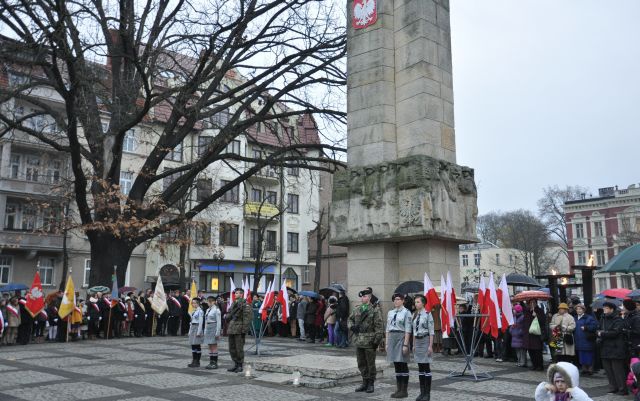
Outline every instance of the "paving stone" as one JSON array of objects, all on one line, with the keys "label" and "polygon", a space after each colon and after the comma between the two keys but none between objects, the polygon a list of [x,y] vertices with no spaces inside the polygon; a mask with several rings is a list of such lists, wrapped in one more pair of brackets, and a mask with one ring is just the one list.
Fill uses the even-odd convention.
[{"label": "paving stone", "polygon": [[169,373],[156,373],[131,376],[115,377],[112,379],[115,380],[155,388],[166,389],[191,386],[204,386],[213,384],[222,383],[223,381],[212,376],[196,376],[174,372]]},{"label": "paving stone", "polygon": [[62,383],[33,387],[25,387],[17,389],[7,390],[2,391],[2,393],[21,399],[32,401],[62,401],[85,400],[111,396],[118,396],[128,394],[128,392],[117,388],[85,382],[71,382],[67,383]]},{"label": "paving stone", "polygon": [[114,352],[106,354],[96,354],[96,358],[104,359],[129,362],[133,362],[145,360],[156,359],[167,359],[172,357],[152,352],[145,353],[143,352],[124,352],[112,353]]},{"label": "paving stone", "polygon": [[66,377],[30,370],[22,370],[18,371],[10,371],[1,373],[0,388],[15,387],[13,386],[21,385],[44,382],[66,380]]},{"label": "paving stone", "polygon": [[46,367],[56,369],[63,367],[80,366],[96,365],[104,363],[103,361],[94,359],[89,359],[74,357],[56,357],[52,358],[25,359],[19,362],[42,367]]},{"label": "paving stone", "polygon": [[[338,379],[360,375],[357,365],[356,359],[353,357],[310,354],[306,353],[288,357],[272,358],[259,359],[254,362],[255,369],[259,371],[263,371],[289,373],[296,371],[300,371],[303,376],[308,376],[329,379]],[[376,366],[380,368],[387,363],[381,361]]]},{"label": "paving stone", "polygon": [[102,364],[103,365],[80,366],[69,366],[60,368],[60,370],[67,372],[75,373],[98,377],[111,376],[130,374],[137,374],[157,372],[155,369],[124,365]]},{"label": "paving stone", "polygon": [[0,372],[1,372],[12,370],[16,370],[20,368],[16,367],[7,365],[0,365]]},{"label": "paving stone", "polygon": [[163,398],[152,397],[148,396],[146,396],[142,397],[129,398],[118,400],[121,401],[168,401],[167,399]]},{"label": "paving stone", "polygon": [[268,373],[266,374],[262,374],[256,377],[255,380],[264,382],[268,383],[279,384],[290,384],[293,380],[291,374],[281,373]]},{"label": "paving stone", "polygon": [[209,400],[218,401],[241,400],[253,399],[258,400],[271,399],[275,399],[291,401],[302,400],[307,400],[312,397],[306,394],[298,392],[288,391],[269,388],[269,389],[252,384],[240,385],[218,386],[207,388],[202,388],[195,390],[181,392],[181,394],[195,396]]},{"label": "paving stone", "polygon": [[0,352],[0,359],[11,360],[18,360],[32,358],[40,358],[60,356],[60,355],[54,353],[48,352],[43,352],[34,350],[14,351],[6,351],[4,350]]}]

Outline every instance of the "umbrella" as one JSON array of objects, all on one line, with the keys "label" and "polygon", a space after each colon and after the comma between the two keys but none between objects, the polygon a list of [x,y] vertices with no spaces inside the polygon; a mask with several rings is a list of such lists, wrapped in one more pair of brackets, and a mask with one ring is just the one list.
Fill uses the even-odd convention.
[{"label": "umbrella", "polygon": [[319,293],[325,297],[326,298],[330,296],[335,292],[335,293],[339,293],[339,290],[331,286],[329,287],[325,287],[319,290]]},{"label": "umbrella", "polygon": [[123,286],[125,287],[120,287],[118,291],[119,291],[120,294],[124,294],[137,291],[137,288],[132,286]]},{"label": "umbrella", "polygon": [[625,249],[619,253],[602,267],[596,274],[605,273],[621,272],[624,273],[640,272],[640,244],[636,244]]},{"label": "umbrella", "polygon": [[516,301],[539,300],[547,300],[551,298],[551,296],[543,291],[532,290],[530,291],[523,291],[518,294],[514,296],[513,300]]},{"label": "umbrella", "polygon": [[94,294],[98,292],[107,293],[111,292],[110,291],[110,288],[105,286],[95,286],[88,289],[87,288],[87,293],[92,294]]},{"label": "umbrella", "polygon": [[640,289],[637,289],[632,291],[626,296],[634,300],[640,299]]},{"label": "umbrella", "polygon": [[288,292],[290,292],[294,294],[297,294],[297,291],[294,289],[290,287],[286,287]]},{"label": "umbrella", "polygon": [[607,297],[616,298],[625,298],[629,296],[629,295],[632,291],[628,289],[622,288],[612,288],[614,289],[609,289],[602,291],[602,294]]},{"label": "umbrella", "polygon": [[11,283],[4,286],[0,287],[0,292],[7,292],[14,291],[27,290],[30,288],[24,284],[18,283]]},{"label": "umbrella", "polygon": [[610,302],[614,304],[618,307],[622,305],[622,300],[615,298],[603,297],[605,298],[600,297],[602,298],[597,298],[591,305],[592,309],[602,309],[603,307],[604,302]]},{"label": "umbrella", "polygon": [[418,293],[422,294],[424,290],[424,283],[419,281],[407,281],[400,284],[394,291],[394,293],[405,294],[413,294]]},{"label": "umbrella", "polygon": [[316,292],[312,291],[304,290],[306,291],[301,291],[300,290],[299,295],[303,296],[307,296],[313,298],[319,298],[319,296]]},{"label": "umbrella", "polygon": [[541,287],[541,284],[533,278],[523,274],[515,273],[511,273],[505,277],[508,285],[526,287]]}]

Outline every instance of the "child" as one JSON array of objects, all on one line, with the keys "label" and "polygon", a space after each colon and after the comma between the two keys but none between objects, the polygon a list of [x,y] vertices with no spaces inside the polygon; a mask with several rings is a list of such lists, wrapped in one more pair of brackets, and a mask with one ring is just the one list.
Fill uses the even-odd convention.
[{"label": "child", "polygon": [[638,383],[638,379],[640,376],[640,359],[636,357],[630,359],[630,371],[628,374],[626,384],[628,389],[634,394],[635,400],[640,400],[640,384]]},{"label": "child", "polygon": [[549,382],[543,382],[538,385],[535,392],[535,401],[567,401],[571,400],[580,401],[593,401],[583,390],[579,388],[579,375],[578,370],[573,364],[566,362],[559,362],[549,366],[547,374]]}]

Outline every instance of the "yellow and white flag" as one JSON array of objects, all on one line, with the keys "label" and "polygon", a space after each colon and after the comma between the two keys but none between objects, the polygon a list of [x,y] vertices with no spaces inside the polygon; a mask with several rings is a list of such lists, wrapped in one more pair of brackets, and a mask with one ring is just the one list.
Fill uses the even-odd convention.
[{"label": "yellow and white flag", "polygon": [[161,278],[159,274],[151,302],[151,306],[154,311],[160,316],[167,308],[167,301],[166,296]]},{"label": "yellow and white flag", "polygon": [[[190,296],[190,300],[191,300],[197,297],[197,289],[195,281],[193,280],[191,285]],[[191,301],[189,305],[188,312],[189,314],[193,313],[195,309],[192,305]]]},{"label": "yellow and white flag", "polygon": [[76,304],[74,283],[71,276],[69,275],[65,289],[64,295],[58,312],[60,318],[64,318],[73,312]]}]

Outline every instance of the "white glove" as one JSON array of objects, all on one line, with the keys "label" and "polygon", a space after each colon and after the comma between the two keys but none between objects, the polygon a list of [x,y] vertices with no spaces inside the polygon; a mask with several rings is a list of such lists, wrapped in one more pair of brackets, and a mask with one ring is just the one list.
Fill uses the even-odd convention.
[{"label": "white glove", "polygon": [[91,320],[90,316],[87,316],[87,320],[90,321]]},{"label": "white glove", "polygon": [[54,318],[53,321],[56,322],[58,321],[58,318]]},{"label": "white glove", "polygon": [[126,319],[127,315],[126,313],[125,313],[123,313],[123,317],[125,317]]},{"label": "white glove", "polygon": [[137,318],[138,316],[139,315],[134,315],[134,318]]},{"label": "white glove", "polygon": [[103,320],[102,319],[102,317],[99,317],[99,321]]}]

